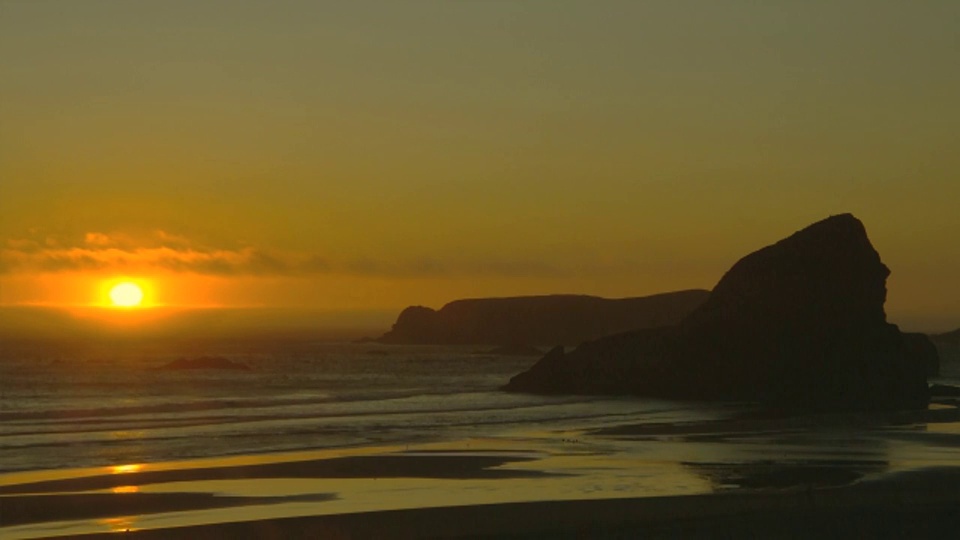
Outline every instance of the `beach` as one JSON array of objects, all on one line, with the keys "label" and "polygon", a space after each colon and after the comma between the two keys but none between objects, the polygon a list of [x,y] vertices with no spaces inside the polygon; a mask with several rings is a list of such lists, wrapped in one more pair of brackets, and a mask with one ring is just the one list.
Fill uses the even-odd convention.
[{"label": "beach", "polygon": [[[960,467],[940,467],[870,475],[870,467],[815,464],[797,467],[777,485],[720,488],[683,495],[618,497],[612,484],[580,500],[569,488],[584,484],[569,471],[531,469],[539,461],[529,455],[501,451],[473,452],[420,452],[400,451],[256,465],[200,467],[195,463],[149,471],[67,477],[3,486],[4,538],[72,537],[109,538],[119,531],[132,538],[432,538],[529,538],[726,537],[844,537],[925,538],[948,534],[960,524]],[[303,493],[309,485],[342,488],[328,493]],[[627,471],[594,474],[593,482]],[[251,492],[244,496],[222,495],[228,489]],[[741,474],[751,467],[730,467],[729,474]],[[538,484],[553,479],[555,491]]]},{"label": "beach", "polygon": [[[329,538],[516,537],[693,537],[740,536],[916,537],[955,526],[952,509],[959,506],[960,414],[952,401],[932,404],[928,411],[860,414],[779,415],[744,404],[676,402],[626,397],[517,395],[499,392],[498,386],[529,359],[484,355],[472,347],[419,347],[360,344],[313,344],[293,350],[235,350],[221,343],[201,351],[249,366],[249,370],[182,372],[158,369],[180,354],[141,346],[44,357],[21,356],[4,361],[5,409],[0,414],[0,537],[20,539],[125,533],[137,538],[325,537]],[[948,365],[938,382],[953,384],[956,375]],[[85,368],[60,376],[65,362]],[[113,389],[104,399],[103,384]]]},{"label": "beach", "polygon": [[125,538],[566,539],[701,538],[960,538],[960,211],[960,105],[960,0],[821,2],[614,1],[0,0],[0,540]]},{"label": "beach", "polygon": [[[519,436],[459,440],[409,446],[365,447],[280,454],[265,454],[110,467],[12,473],[0,477],[3,538],[82,537],[96,538],[121,532],[133,538],[430,538],[468,538],[797,537],[878,537],[901,538],[938,537],[960,526],[955,509],[960,505],[960,467],[953,452],[960,440],[957,409],[943,406],[926,413],[887,415],[836,415],[779,422],[746,418],[703,422],[623,425],[587,431],[540,432]],[[758,459],[776,453],[781,459]]]},{"label": "beach", "polygon": [[[807,538],[930,538],[950,535],[960,523],[957,513],[956,475],[927,474],[892,484],[883,482],[845,489],[697,496],[492,504],[271,519],[134,531],[122,535],[133,538],[418,538],[689,538],[746,537]],[[115,538],[115,532],[84,535],[83,538]]]}]

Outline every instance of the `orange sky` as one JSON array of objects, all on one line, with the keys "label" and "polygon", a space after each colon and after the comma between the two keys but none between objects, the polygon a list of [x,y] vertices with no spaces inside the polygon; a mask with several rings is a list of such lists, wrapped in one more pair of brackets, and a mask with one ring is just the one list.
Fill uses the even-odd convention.
[{"label": "orange sky", "polygon": [[960,325],[959,211],[960,51],[955,38],[960,5],[955,1],[715,2],[451,2],[161,1],[48,0],[0,3],[0,304],[76,305],[103,302],[103,281],[125,277],[150,281],[152,303],[177,306],[254,306],[344,310],[393,310],[415,303],[437,306],[458,297],[563,292],[627,296],[694,287],[710,288],[739,257],[831,214],[853,211],[863,222],[890,269],[888,314],[911,327],[946,329]]}]

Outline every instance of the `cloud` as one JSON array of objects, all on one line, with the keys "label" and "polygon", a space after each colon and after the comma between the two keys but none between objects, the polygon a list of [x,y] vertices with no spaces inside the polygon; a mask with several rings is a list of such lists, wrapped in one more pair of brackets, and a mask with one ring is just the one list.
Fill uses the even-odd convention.
[{"label": "cloud", "polygon": [[135,249],[70,247],[45,249],[30,252],[7,249],[3,251],[1,269],[7,273],[24,272],[48,272],[114,270],[121,271],[143,270],[151,268],[179,272],[224,275],[263,274],[289,274],[293,269],[281,259],[254,249],[200,251],[192,249],[179,249],[164,247]]},{"label": "cloud", "polygon": [[117,233],[87,232],[75,238],[45,237],[41,240],[25,238],[7,240],[0,252],[0,272],[8,274],[17,273],[41,273],[83,271],[141,271],[151,269],[214,275],[278,275],[302,272],[294,262],[249,246],[232,249],[210,247],[192,241],[188,238],[161,230],[156,230],[145,234],[136,235]]},{"label": "cloud", "polygon": [[424,278],[472,276],[531,277],[557,277],[567,272],[538,260],[448,259],[425,257],[396,260],[364,257],[336,260],[314,253],[283,253],[246,246],[231,248],[203,245],[184,236],[157,230],[139,236],[123,233],[87,232],[75,238],[43,237],[40,241],[29,238],[7,240],[0,252],[0,273],[9,274],[98,271],[140,272],[153,270],[223,276],[305,276],[327,274],[403,278]]},{"label": "cloud", "polygon": [[108,246],[112,244],[110,237],[105,234],[101,233],[93,232],[87,232],[84,237],[84,242],[89,245],[101,247]]}]

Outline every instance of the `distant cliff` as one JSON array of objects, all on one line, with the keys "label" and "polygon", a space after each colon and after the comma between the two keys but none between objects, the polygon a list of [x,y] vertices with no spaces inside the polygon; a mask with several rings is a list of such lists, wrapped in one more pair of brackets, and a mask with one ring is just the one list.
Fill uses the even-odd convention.
[{"label": "distant cliff", "polygon": [[687,290],[637,298],[611,299],[578,295],[558,295],[458,300],[445,305],[439,311],[420,306],[409,307],[403,310],[391,330],[377,340],[384,343],[409,344],[490,344],[494,345],[517,344],[538,345],[573,344],[628,330],[673,325],[706,300],[710,292],[702,290]]},{"label": "distant cliff", "polygon": [[832,217],[812,225],[779,242],[744,257],[726,273],[705,302],[673,327],[631,332],[584,343],[568,354],[556,347],[529,370],[512,378],[505,389],[524,392],[630,394],[679,399],[755,401],[777,408],[813,410],[864,410],[926,407],[928,400],[927,374],[937,368],[937,351],[924,334],[902,334],[896,326],[887,323],[884,308],[888,268],[882,263],[859,220],[848,214]]}]

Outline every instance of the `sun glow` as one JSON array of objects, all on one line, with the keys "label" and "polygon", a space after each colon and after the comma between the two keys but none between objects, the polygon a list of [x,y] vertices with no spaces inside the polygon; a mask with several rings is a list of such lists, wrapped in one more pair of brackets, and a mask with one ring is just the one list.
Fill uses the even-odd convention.
[{"label": "sun glow", "polygon": [[130,282],[122,282],[113,286],[109,292],[109,297],[113,306],[127,308],[141,307],[143,302],[144,296],[143,290],[137,284]]}]

